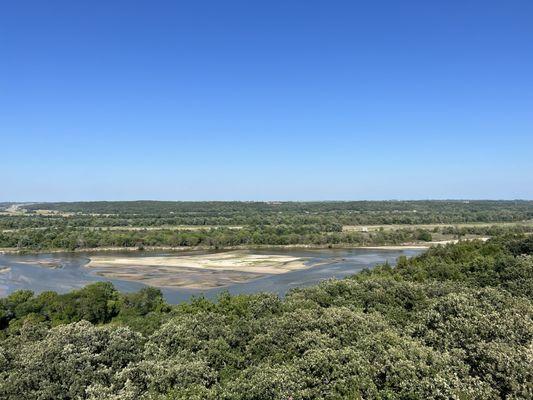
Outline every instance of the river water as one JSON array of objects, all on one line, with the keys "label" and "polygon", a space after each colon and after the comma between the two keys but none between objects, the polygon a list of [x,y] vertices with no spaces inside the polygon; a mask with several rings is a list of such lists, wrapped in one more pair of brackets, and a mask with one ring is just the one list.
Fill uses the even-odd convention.
[{"label": "river water", "polygon": [[[193,296],[203,295],[209,298],[215,298],[221,291],[226,290],[233,294],[263,292],[267,291],[283,295],[292,288],[308,286],[330,278],[339,279],[385,262],[394,264],[397,258],[402,255],[409,257],[419,254],[424,250],[407,249],[401,250],[367,249],[263,249],[253,250],[253,254],[275,254],[306,258],[310,268],[303,270],[299,270],[279,275],[271,275],[250,281],[235,284],[221,288],[209,289],[187,289],[183,288],[173,289],[161,288],[169,303],[178,303],[189,300]],[[145,286],[141,283],[100,277],[84,266],[89,260],[91,253],[53,253],[49,254],[26,255],[0,254],[0,298],[20,289],[29,289],[37,293],[48,290],[64,293],[97,281],[111,281],[118,290],[126,292],[135,291]],[[106,256],[119,255],[133,257],[171,255],[176,257],[176,253],[130,253],[105,253]],[[184,252],[183,255],[199,254],[199,252]],[[201,252],[203,254],[216,252]]]}]

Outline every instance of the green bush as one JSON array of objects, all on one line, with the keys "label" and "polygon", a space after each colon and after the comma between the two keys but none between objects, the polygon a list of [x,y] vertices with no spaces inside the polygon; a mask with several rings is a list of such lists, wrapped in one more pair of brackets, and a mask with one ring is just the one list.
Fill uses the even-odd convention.
[{"label": "green bush", "polygon": [[386,264],[342,280],[330,280],[312,287],[294,290],[282,299],[272,294],[230,296],[226,292],[215,302],[200,298],[175,306],[166,305],[159,290],[148,288],[137,293],[121,294],[108,283],[98,283],[64,295],[47,292],[36,295],[28,291],[20,291],[0,300],[0,318],[3,338],[0,342],[0,399],[214,399],[301,399],[529,399],[533,397],[532,375],[533,318],[531,238],[514,236],[483,242],[465,242],[433,248],[413,259],[401,258],[395,268]]}]

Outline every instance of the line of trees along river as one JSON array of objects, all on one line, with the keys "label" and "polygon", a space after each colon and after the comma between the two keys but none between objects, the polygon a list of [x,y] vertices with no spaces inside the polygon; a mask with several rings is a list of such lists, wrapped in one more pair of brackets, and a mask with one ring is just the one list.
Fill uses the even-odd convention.
[{"label": "line of trees along river", "polygon": [[522,225],[518,224],[506,226],[478,226],[458,228],[451,226],[429,229],[407,227],[399,229],[387,230],[383,229],[370,232],[343,231],[334,226],[298,225],[258,226],[250,226],[237,229],[230,228],[186,229],[174,229],[164,228],[158,229],[124,230],[100,228],[96,229],[78,228],[52,228],[8,230],[0,233],[0,248],[9,248],[30,251],[34,250],[61,249],[69,250],[84,249],[94,249],[112,247],[123,247],[143,249],[147,247],[185,247],[228,248],[234,246],[293,245],[315,245],[319,246],[336,245],[366,246],[373,245],[398,245],[404,243],[427,242],[437,237],[452,239],[464,237],[468,235],[481,236],[491,236],[506,233],[528,233],[533,231],[533,224]]},{"label": "line of trees along river", "polygon": [[[14,206],[9,204],[0,205],[5,210],[0,216],[0,247],[27,250],[65,249],[69,250],[108,247],[159,247],[198,246],[215,248],[262,245],[383,245],[430,241],[437,237],[448,239],[471,235],[491,236],[495,234],[529,232],[533,229],[533,201],[387,201],[333,202],[164,202],[140,201],[129,202],[46,203]],[[397,224],[394,229],[372,230],[365,232],[350,227],[377,224],[385,227]],[[411,224],[431,224],[419,228]]]}]

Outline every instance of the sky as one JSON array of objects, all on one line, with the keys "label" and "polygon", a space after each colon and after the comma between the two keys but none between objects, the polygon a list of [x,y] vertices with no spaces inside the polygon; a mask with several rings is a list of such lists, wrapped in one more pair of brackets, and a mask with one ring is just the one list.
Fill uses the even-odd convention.
[{"label": "sky", "polygon": [[381,199],[533,199],[533,2],[529,0],[365,1],[274,1],[145,1],[141,0],[41,1],[4,1],[0,7],[0,201],[153,200],[338,200]]}]

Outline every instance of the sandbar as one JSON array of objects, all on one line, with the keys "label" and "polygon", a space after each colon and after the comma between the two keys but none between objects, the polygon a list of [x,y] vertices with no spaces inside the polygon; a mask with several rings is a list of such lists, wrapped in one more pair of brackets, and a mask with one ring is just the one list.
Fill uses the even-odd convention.
[{"label": "sandbar", "polygon": [[266,254],[255,254],[244,251],[230,251],[212,254],[180,255],[138,257],[134,256],[92,256],[86,267],[92,269],[96,274],[107,278],[141,282],[151,286],[177,288],[205,289],[228,286],[232,284],[244,282],[269,275],[275,275],[308,268],[305,258],[282,255]]}]

